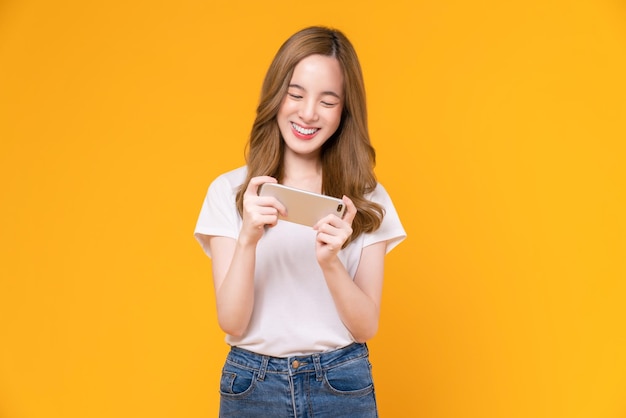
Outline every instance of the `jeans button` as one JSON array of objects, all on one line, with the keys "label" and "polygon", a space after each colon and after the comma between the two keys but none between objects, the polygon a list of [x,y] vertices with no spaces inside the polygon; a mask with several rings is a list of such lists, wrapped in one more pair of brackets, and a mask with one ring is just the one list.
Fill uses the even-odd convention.
[{"label": "jeans button", "polygon": [[291,365],[293,369],[297,369],[298,368],[300,364],[298,360],[294,360]]}]

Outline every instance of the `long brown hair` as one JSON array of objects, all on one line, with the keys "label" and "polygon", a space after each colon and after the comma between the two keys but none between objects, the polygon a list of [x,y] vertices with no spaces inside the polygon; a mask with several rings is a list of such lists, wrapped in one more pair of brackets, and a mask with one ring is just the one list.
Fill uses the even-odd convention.
[{"label": "long brown hair", "polygon": [[363,233],[375,231],[380,225],[385,212],[382,206],[366,199],[365,195],[373,191],[378,183],[374,174],[375,151],[371,144],[368,130],[365,91],[362,73],[358,58],[352,45],[345,35],[338,30],[317,26],[302,29],[294,34],[281,46],[269,68],[263,83],[257,113],[246,149],[247,177],[242,188],[238,191],[236,201],[239,214],[243,212],[243,196],[247,185],[252,177],[267,175],[274,177],[281,183],[283,176],[283,165],[284,143],[276,121],[276,117],[287,91],[295,67],[302,59],[314,54],[335,57],[343,70],[345,99],[340,125],[332,137],[327,140],[321,149],[322,172],[322,193],[339,198],[345,195],[352,199],[358,211],[352,225],[353,233],[348,243]]}]

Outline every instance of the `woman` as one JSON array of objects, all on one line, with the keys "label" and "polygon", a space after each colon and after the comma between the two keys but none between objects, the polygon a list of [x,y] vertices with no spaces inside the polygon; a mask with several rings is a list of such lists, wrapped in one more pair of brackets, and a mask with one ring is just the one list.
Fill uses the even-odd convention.
[{"label": "woman", "polygon": [[[374,176],[375,153],[368,135],[364,84],[359,61],[352,45],[340,31],[322,27],[309,27],[291,36],[278,51],[266,75],[247,149],[245,166],[219,176],[210,186],[196,226],[195,235],[211,259],[219,325],[227,335],[225,340],[232,347],[222,372],[220,417],[300,417],[316,416],[376,417],[377,410],[366,342],[377,332],[383,277],[384,256],[406,236],[389,196]],[[342,219],[332,214],[322,219],[312,228],[280,220],[287,210],[276,198],[257,195],[260,184],[276,182],[297,188],[342,198],[347,210]]]}]

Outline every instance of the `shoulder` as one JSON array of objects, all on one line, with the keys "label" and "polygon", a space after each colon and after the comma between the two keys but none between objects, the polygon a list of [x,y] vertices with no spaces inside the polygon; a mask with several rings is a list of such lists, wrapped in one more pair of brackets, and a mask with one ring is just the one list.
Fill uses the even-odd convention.
[{"label": "shoulder", "polygon": [[365,197],[369,200],[376,203],[380,204],[384,207],[390,204],[392,204],[390,195],[381,183],[377,183],[377,184],[374,190],[366,195]]},{"label": "shoulder", "polygon": [[247,166],[243,166],[227,172],[220,175],[213,180],[212,185],[227,185],[233,188],[237,188],[241,186],[245,180],[247,173]]},{"label": "shoulder", "polygon": [[376,188],[366,197],[371,201],[380,204],[384,210],[384,216],[381,224],[379,228],[371,233],[366,234],[364,240],[364,247],[380,241],[386,241],[386,252],[388,252],[406,238],[406,234],[397,211],[387,190],[378,182]]},{"label": "shoulder", "polygon": [[207,199],[212,201],[223,200],[225,199],[229,201],[232,200],[239,190],[245,180],[247,172],[247,167],[243,166],[233,170],[229,171],[218,176],[209,184],[207,195]]},{"label": "shoulder", "polygon": [[219,191],[222,193],[236,193],[239,189],[245,180],[247,172],[247,167],[245,166],[240,167],[222,174],[215,178],[211,183],[209,187],[209,192],[214,191]]}]

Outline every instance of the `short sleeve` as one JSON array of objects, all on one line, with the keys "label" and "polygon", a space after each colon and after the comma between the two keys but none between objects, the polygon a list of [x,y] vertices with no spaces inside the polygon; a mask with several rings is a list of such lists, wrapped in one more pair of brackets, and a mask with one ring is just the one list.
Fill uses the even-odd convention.
[{"label": "short sleeve", "polygon": [[[216,178],[209,187],[201,208],[201,210],[195,227],[194,236],[198,239],[198,235],[217,236],[222,236],[237,239],[241,224],[240,217],[236,207],[236,194],[241,183],[233,180],[239,179],[239,175],[233,176],[231,172]],[[205,248],[206,253],[210,256],[209,249]]]},{"label": "short sleeve", "polygon": [[396,246],[406,238],[406,233],[402,225],[397,212],[389,195],[382,185],[378,184],[376,188],[369,197],[370,200],[383,206],[385,213],[383,220],[379,228],[375,231],[365,234],[363,247],[383,241],[387,241],[386,252],[388,253]]}]

